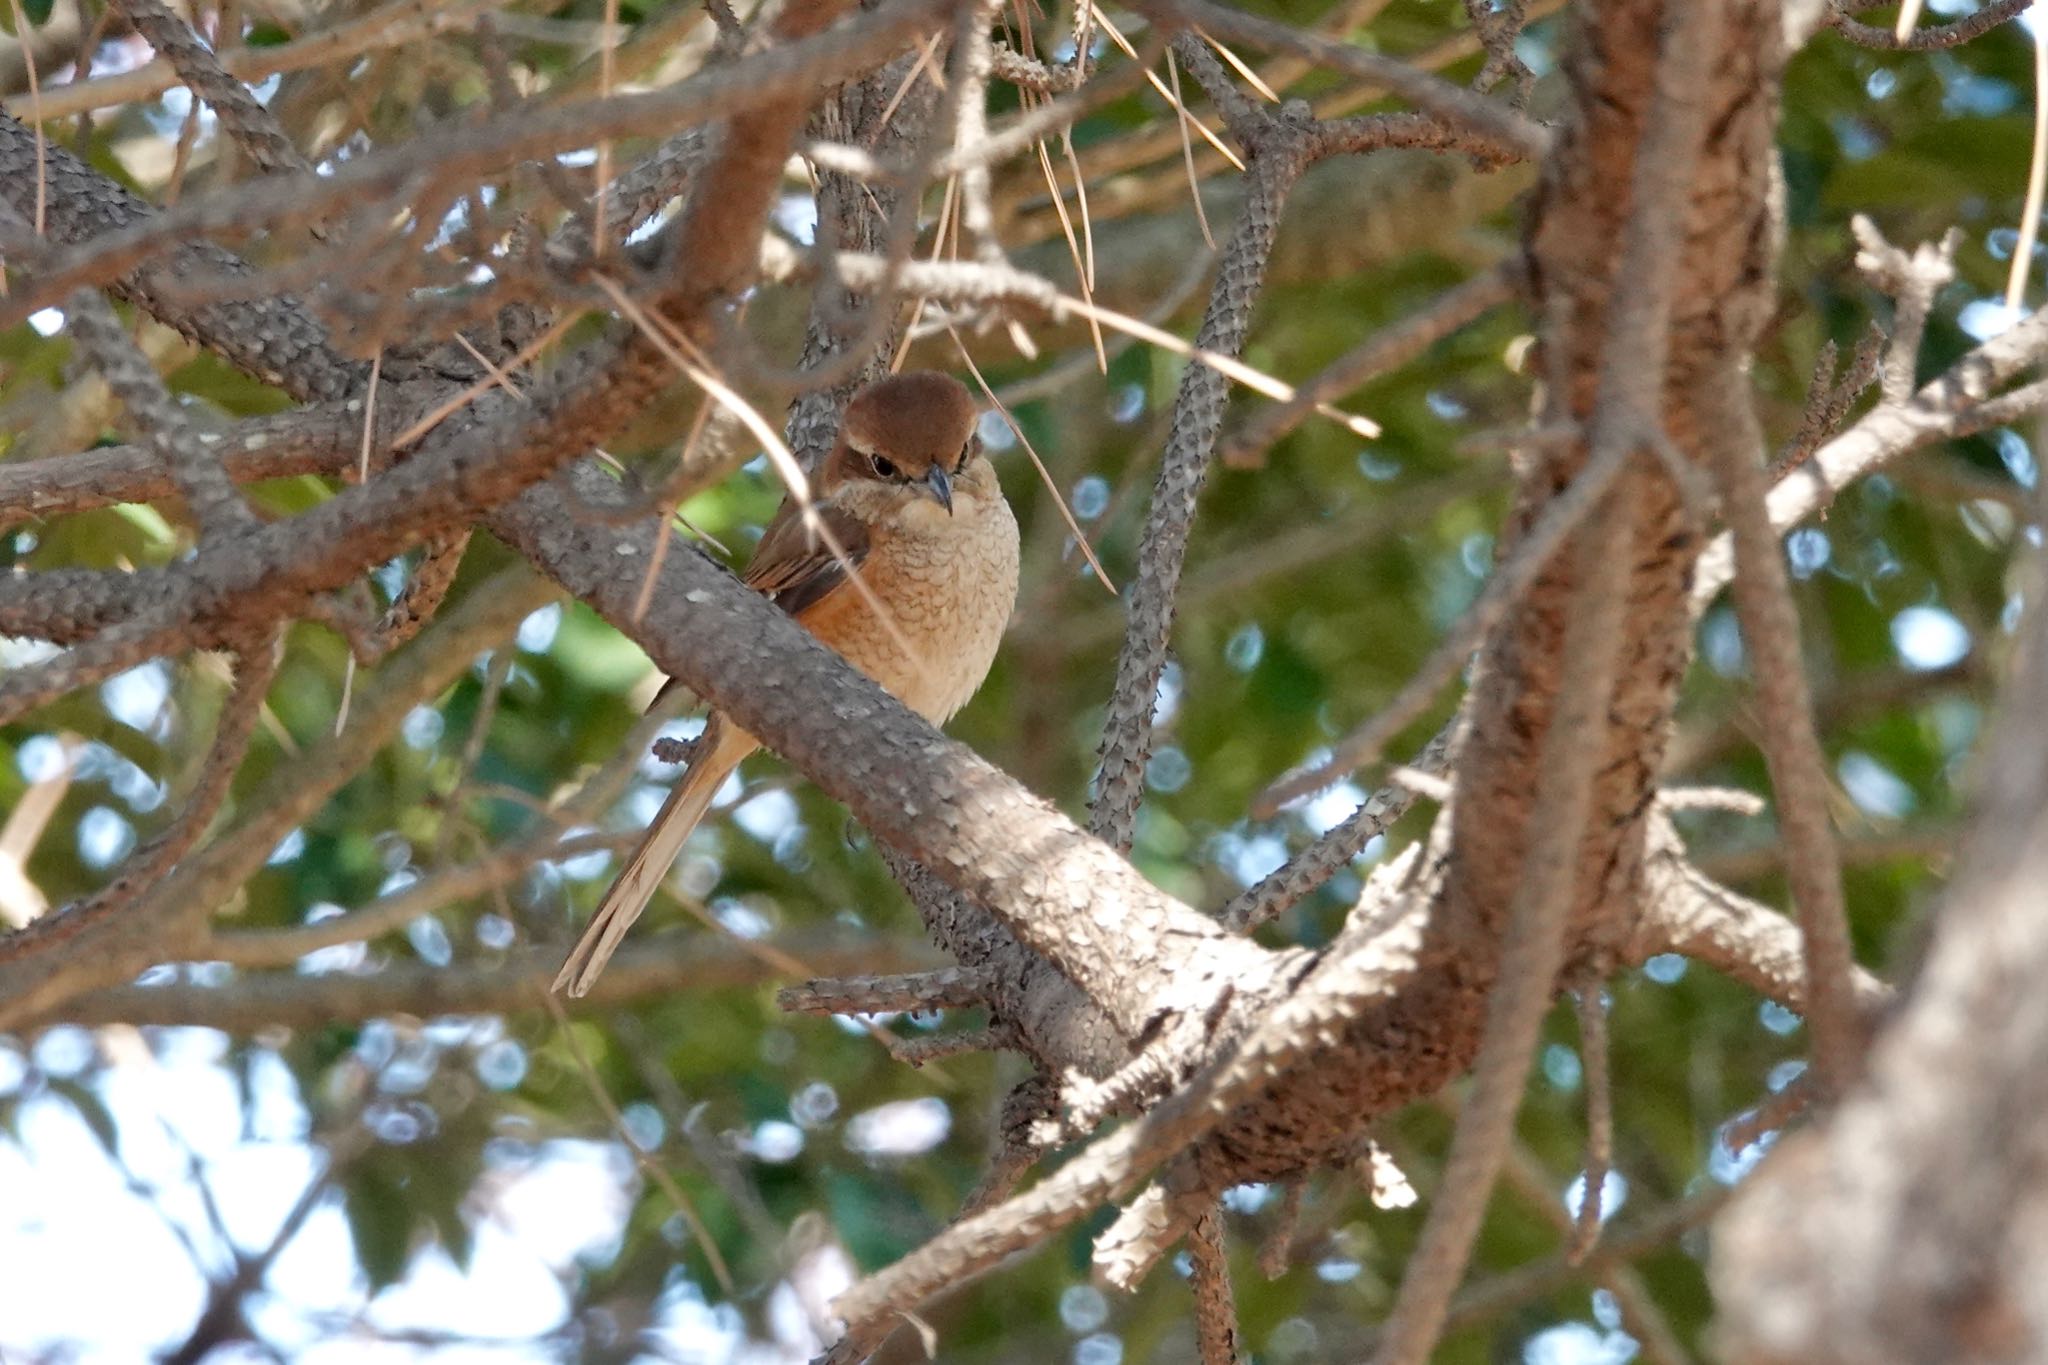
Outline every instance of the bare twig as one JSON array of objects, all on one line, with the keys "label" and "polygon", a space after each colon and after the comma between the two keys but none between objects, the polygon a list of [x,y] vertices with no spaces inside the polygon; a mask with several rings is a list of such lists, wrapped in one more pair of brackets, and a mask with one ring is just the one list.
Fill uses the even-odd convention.
[{"label": "bare twig", "polygon": [[1219,1202],[1196,1221],[1187,1241],[1192,1260],[1192,1282],[1197,1340],[1202,1365],[1239,1365],[1240,1355],[1236,1314],[1231,1290],[1227,1247],[1223,1228],[1222,1209]]},{"label": "bare twig", "polygon": [[900,976],[810,980],[778,991],[777,1007],[793,1013],[831,1015],[973,1007],[982,1004],[988,987],[984,972],[969,968],[955,967]]},{"label": "bare twig", "polygon": [[466,529],[437,534],[425,543],[409,580],[390,604],[370,635],[367,662],[372,662],[411,640],[436,612],[453,585],[471,537]]},{"label": "bare twig", "polygon": [[[1151,749],[1156,688],[1165,663],[1177,592],[1196,500],[1207,474],[1228,391],[1221,373],[1210,366],[1190,366],[1183,375],[1131,589],[1127,631],[1100,748],[1101,776],[1091,816],[1091,830],[1118,848],[1128,848]],[[1298,147],[1276,139],[1269,147],[1254,149],[1248,198],[1222,262],[1195,345],[1200,351],[1234,356],[1242,346],[1287,193],[1305,166]]]},{"label": "bare twig", "polygon": [[1306,1177],[1297,1177],[1285,1183],[1279,1209],[1258,1254],[1258,1264],[1261,1272],[1269,1279],[1276,1279],[1285,1274],[1291,1262],[1293,1243],[1299,1225],[1306,1189]]},{"label": "bare twig", "polygon": [[1581,1198],[1566,1249],[1567,1259],[1575,1264],[1583,1262],[1597,1244],[1605,1217],[1603,1210],[1605,1188],[1612,1163],[1613,1119],[1606,1010],[1602,987],[1598,981],[1583,981],[1574,994],[1579,1029],[1579,1048],[1586,1095],[1587,1131]]},{"label": "bare twig", "polygon": [[346,914],[290,928],[246,930],[211,934],[197,951],[206,958],[242,967],[288,966],[308,954],[336,945],[373,940],[402,928],[425,915],[517,880],[539,861],[572,858],[598,851],[617,849],[627,836],[595,835],[559,840],[549,835],[490,852],[475,862],[439,870]]},{"label": "bare twig", "polygon": [[[1833,1093],[1850,1079],[1862,1046],[1849,984],[1853,965],[1838,855],[1829,816],[1826,762],[1814,729],[1812,699],[1805,673],[1797,612],[1766,501],[1766,477],[1757,459],[1753,412],[1746,403],[1736,403],[1729,410],[1750,416],[1707,440],[1709,461],[1733,541],[1737,572],[1734,586],[1737,614],[1752,656],[1765,756],[1780,806],[1779,824],[1789,852],[1787,869],[1803,932],[1808,1010],[1813,1033],[1816,1069],[1822,1089]],[[1857,219],[1867,267],[1898,279],[1899,317],[1885,369],[1884,391],[1887,404],[1906,402],[1912,390],[1912,368],[1934,291],[1953,277],[1954,232],[1939,250],[1923,247],[1908,266],[1901,253],[1888,253],[1868,221]]]},{"label": "bare twig", "polygon": [[[1799,928],[1782,913],[1714,882],[1687,859],[1682,843],[1667,817],[1653,813],[1648,834],[1649,900],[1643,908],[1630,955],[1636,962],[1663,951],[1678,953],[1723,971],[1761,995],[1797,1012],[1805,1011],[1804,955]],[[1852,971],[1851,981],[1858,1010],[1867,1016],[1891,999],[1889,987],[1859,966]]]},{"label": "bare twig", "polygon": [[73,295],[67,306],[67,320],[83,356],[91,360],[129,411],[183,495],[203,531],[217,533],[252,524],[256,518],[183,408],[169,395],[155,369],[97,293],[84,289]]},{"label": "bare twig", "polygon": [[[1668,1248],[1685,1233],[1709,1222],[1725,1205],[1731,1192],[1729,1187],[1710,1181],[1696,1193],[1655,1211],[1628,1229],[1610,1233],[1596,1249],[1585,1268],[1572,1265],[1561,1252],[1474,1284],[1460,1292],[1449,1308],[1446,1330],[1462,1330],[1495,1319],[1584,1279],[1588,1271],[1596,1275]],[[1367,1338],[1370,1343],[1383,1338],[1383,1330]]]},{"label": "bare twig", "polygon": [[[977,148],[987,140],[986,89],[993,63],[989,24],[1003,0],[978,0],[962,9],[954,59],[951,64],[952,78],[963,85],[954,110],[954,147],[963,151]],[[1000,262],[1004,257],[996,233],[991,197],[991,176],[987,161],[978,159],[959,168],[961,220],[966,228],[976,257],[983,262]]]},{"label": "bare twig", "polygon": [[1857,263],[1860,269],[1896,298],[1896,311],[1890,342],[1886,349],[1882,371],[1882,392],[1885,403],[1896,406],[1908,402],[1915,388],[1915,370],[1928,317],[1936,293],[1955,278],[1954,253],[1961,240],[1960,231],[1952,228],[1939,244],[1922,243],[1911,255],[1887,243],[1871,219],[1858,214],[1851,223],[1859,245]]},{"label": "bare twig", "polygon": [[635,1137],[584,1050],[569,1022],[563,1003],[555,991],[538,991],[556,1026],[556,1033],[569,1053],[589,1095],[605,1115],[615,1136],[627,1147],[636,1164],[665,1195],[691,1231],[693,1239],[704,1254],[714,1279],[729,1297],[736,1292],[723,1255],[692,1202],[653,1151],[643,1146]]},{"label": "bare twig", "polygon": [[374,753],[395,737],[407,714],[466,670],[475,653],[508,635],[531,612],[551,600],[552,592],[531,573],[516,567],[502,571],[442,618],[431,632],[382,668],[357,702],[348,732],[304,753],[265,782],[238,808],[246,813],[219,838],[179,864],[101,931],[90,927],[0,970],[0,1023],[36,1016],[79,991],[123,982],[151,963],[178,954],[182,945],[201,941],[208,918],[260,867],[284,837],[314,813]]},{"label": "bare twig", "polygon": [[212,49],[160,0],[113,0],[114,6],[173,68],[195,96],[209,104],[222,126],[262,171],[311,177],[313,168],[290,140],[271,111],[255,100],[241,83],[224,70]]},{"label": "bare twig", "polygon": [[[1324,883],[1359,854],[1371,840],[1383,834],[1412,807],[1418,795],[1410,785],[1393,783],[1370,794],[1348,818],[1226,905],[1220,916],[1226,926],[1247,933],[1288,909]],[[1447,725],[1407,766],[1425,772],[1442,772],[1446,767],[1456,725]]]},{"label": "bare twig", "polygon": [[[1784,531],[1831,502],[1838,492],[1867,474],[1919,448],[2019,418],[2048,406],[2048,382],[2032,382],[1993,398],[1996,390],[2048,356],[2048,311],[2037,311],[1969,352],[1901,404],[1881,403],[1841,434],[1826,442],[1809,461],[1787,473],[1770,491],[1767,504],[1773,528]],[[1692,606],[1696,614],[1704,609],[1735,574],[1732,542],[1724,534],[1702,554],[1695,573]]]},{"label": "bare twig", "polygon": [[1962,45],[2018,16],[2028,8],[2033,0],[1993,0],[1977,11],[1951,23],[1923,28],[1912,28],[1903,36],[1895,29],[1868,25],[1855,20],[1838,0],[1827,0],[1826,25],[1861,46],[1890,51],[1931,51]]},{"label": "bare twig", "polygon": [[[338,62],[369,52],[417,44],[440,34],[465,28],[496,0],[454,0],[450,3],[435,3],[430,0],[399,0],[328,29],[307,33],[278,46],[228,48],[216,56],[219,63],[235,80],[254,83],[275,75]],[[145,101],[179,84],[180,76],[169,60],[160,57],[135,69],[72,83],[42,93],[43,117],[56,119],[116,105]],[[11,96],[4,104],[8,112],[26,113],[26,101]]]},{"label": "bare twig", "polygon": [[1223,439],[1221,453],[1225,464],[1241,467],[1257,464],[1269,448],[1311,415],[1319,404],[1332,403],[1372,379],[1409,363],[1441,340],[1513,297],[1525,272],[1520,258],[1511,258],[1448,291],[1429,304],[1404,314],[1400,319],[1351,349],[1297,389],[1295,398],[1262,411]]},{"label": "bare twig", "polygon": [[279,662],[279,638],[265,635],[241,653],[234,690],[222,712],[213,743],[198,780],[174,822],[162,835],[136,852],[112,882],[82,902],[41,918],[20,933],[0,939],[0,965],[42,955],[93,927],[123,914],[137,899],[167,875],[203,837],[228,797],[233,778],[240,766]]},{"label": "bare twig", "polygon": [[1371,719],[1338,741],[1329,760],[1282,775],[1258,795],[1251,808],[1255,817],[1268,819],[1285,803],[1326,788],[1377,757],[1382,747],[1421,716],[1437,695],[1459,674],[1480,644],[1523,596],[1606,494],[1637,451],[1619,442],[1598,451],[1563,493],[1552,500],[1487,583],[1480,596],[1387,705]]},{"label": "bare twig", "polygon": [[[369,974],[304,975],[293,971],[247,973],[221,987],[183,983],[161,986],[108,985],[13,1016],[37,1026],[56,1022],[191,1025],[250,1035],[268,1027],[322,1029],[340,1022],[399,1015],[515,1013],[533,1008],[560,965],[562,948],[552,945],[514,950],[499,960],[436,966],[425,962],[391,961]],[[780,969],[730,943],[708,942],[702,935],[667,934],[626,945],[588,996],[566,1003],[574,1014],[601,1012],[641,1002],[721,990],[754,991],[784,976]],[[835,937],[789,945],[818,968],[848,972],[912,968],[917,960],[900,948],[868,938],[855,942]]]}]

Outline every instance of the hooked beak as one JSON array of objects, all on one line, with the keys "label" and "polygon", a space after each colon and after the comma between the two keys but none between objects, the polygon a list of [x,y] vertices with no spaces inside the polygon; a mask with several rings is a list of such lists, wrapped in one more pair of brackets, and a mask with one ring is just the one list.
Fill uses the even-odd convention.
[{"label": "hooked beak", "polygon": [[950,477],[942,466],[933,463],[925,477],[923,491],[944,508],[950,515],[953,511],[952,487]]}]

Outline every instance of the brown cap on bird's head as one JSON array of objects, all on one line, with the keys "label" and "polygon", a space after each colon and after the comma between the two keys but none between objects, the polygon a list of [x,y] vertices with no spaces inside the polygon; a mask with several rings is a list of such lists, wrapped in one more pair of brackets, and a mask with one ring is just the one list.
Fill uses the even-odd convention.
[{"label": "brown cap on bird's head", "polygon": [[956,468],[978,422],[978,408],[966,387],[951,376],[937,371],[912,371],[883,378],[860,391],[850,400],[842,424],[842,441],[863,457],[882,456],[914,478],[936,463],[950,470]]},{"label": "brown cap on bird's head", "polygon": [[950,376],[936,371],[914,371],[884,378],[859,391],[848,404],[842,423],[840,439],[827,474],[828,485],[845,480],[874,479],[884,484],[914,487],[950,512],[953,508],[953,483],[977,449],[978,409],[966,387]]}]

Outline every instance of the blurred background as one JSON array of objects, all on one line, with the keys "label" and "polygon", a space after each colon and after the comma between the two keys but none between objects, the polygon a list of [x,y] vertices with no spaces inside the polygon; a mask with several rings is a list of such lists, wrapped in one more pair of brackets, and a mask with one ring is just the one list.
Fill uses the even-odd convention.
[{"label": "blurred background", "polygon": [[[939,1015],[836,1021],[783,1014],[774,988],[806,976],[936,964],[915,916],[844,811],[765,755],[731,782],[643,927],[651,965],[622,998],[565,1022],[496,969],[527,949],[563,950],[673,776],[634,727],[659,681],[636,646],[528,577],[505,548],[478,538],[437,631],[483,594],[530,603],[509,631],[425,636],[474,660],[403,723],[216,913],[224,931],[294,931],[377,906],[385,930],[363,942],[268,938],[239,962],[171,962],[0,1040],[0,1356],[10,1362],[648,1359],[756,1365],[810,1357],[831,1295],[944,1226],[978,1180],[1016,1059],[971,1052],[912,1070],[887,1048],[978,1023]],[[1491,566],[1509,475],[1497,436],[1528,411],[1524,315],[1506,304],[1342,400],[1384,428],[1376,441],[1320,418],[1212,475],[1195,531],[1134,861],[1170,892],[1212,909],[1356,808],[1362,780],[1258,822],[1243,813],[1263,784],[1379,709],[1473,598]],[[1472,1273],[1481,1291],[1439,1358],[1572,1365],[1710,1355],[1700,1225],[1760,1153],[1722,1130],[1799,1070],[1799,1018],[1675,957],[1610,982],[1616,1145],[1607,1253],[1582,1269],[1562,1265],[1557,1217],[1579,1198],[1585,1076],[1570,1011],[1559,1010]],[[2035,431],[1998,430],[1868,480],[1790,538],[1864,961],[1891,965],[1939,882],[2034,525]],[[1791,235],[1756,380],[1773,440],[1790,436],[1821,344],[1852,348],[1884,304],[1853,272],[1852,212],[1907,246],[1961,227],[1960,281],[1936,302],[1926,361],[1938,366],[2012,320],[2000,301],[2021,214],[2034,94],[2028,29],[2011,25],[1954,52],[1879,54],[1822,34],[1792,64],[1782,136]],[[1294,197],[1245,360],[1292,382],[1512,253],[1531,169],[1389,153],[1322,164]],[[175,813],[205,754],[226,673],[208,657],[147,664],[0,732],[0,916],[13,926],[97,889]],[[415,31],[416,7],[229,0],[198,15],[216,46],[269,62],[328,29],[373,39],[341,56],[254,79],[315,162],[343,161],[487,101],[474,21],[487,10],[521,91],[546,99],[595,89],[603,3],[455,4]],[[982,426],[1025,530],[1025,586],[996,672],[951,732],[1070,812],[1083,810],[1122,623],[1003,417]],[[1085,177],[1099,301],[1192,336],[1212,253],[1241,200],[1233,172],[1144,87],[1090,115],[1050,155],[1070,215]],[[964,338],[1114,579],[1127,578],[1182,358],[1109,335],[1106,375],[1083,328],[1032,327],[1033,357],[1002,328]],[[1378,1207],[1356,1181],[1318,1177],[1278,1278],[1253,1264],[1281,1197],[1263,1186],[1235,1191],[1229,1221],[1246,1348],[1261,1362],[1352,1360],[1389,1303],[1424,1208]],[[1187,1288],[1164,1274],[1125,1300],[1089,1284],[1085,1247],[1100,1218],[949,1300],[934,1319],[945,1361],[1100,1364],[1193,1358]],[[186,91],[143,85],[51,133],[159,202],[251,174]],[[0,460],[60,455],[116,439],[121,419],[101,384],[67,381],[64,318],[54,310],[0,336]],[[350,678],[338,635],[298,626],[234,796],[242,805],[329,763]],[[1742,644],[1725,605],[1706,616],[1673,750],[1671,781],[1766,788],[1745,715]],[[0,46],[0,89],[19,115],[32,54],[43,94],[145,70],[151,52],[92,0],[19,7]],[[108,567],[172,562],[191,542],[176,508],[122,505],[46,521],[0,508],[0,565]],[[1481,62],[1461,8],[1438,0],[1252,5],[1469,81]],[[621,0],[618,81],[663,85],[703,64],[712,26],[687,2]],[[997,170],[1000,237],[1019,263],[1074,288],[1075,264],[1041,164],[1028,156]],[[282,398],[150,323],[137,336],[204,425],[276,411]],[[1684,829],[1708,872],[1782,903],[1779,857],[1764,820],[1689,815]],[[682,513],[742,562],[780,490],[757,458]],[[1424,827],[1417,816],[1261,934],[1313,945],[1335,932],[1368,864]],[[1423,1105],[1388,1125],[1382,1141],[1426,1201],[1451,1127],[1449,1110]],[[1555,56],[1570,6],[1538,3],[1520,45],[1539,114],[1558,102]],[[674,454],[696,410],[680,393],[613,453],[631,461]],[[793,355],[806,295],[764,292],[749,324],[774,356]],[[287,513],[329,496],[333,481],[306,475],[257,485],[259,506]],[[1261,63],[1320,109],[1367,107],[1323,77]],[[777,226],[807,241],[816,208],[794,178]],[[964,370],[944,331],[912,348],[912,363]],[[1450,713],[1450,695],[1394,749],[1411,754]],[[47,655],[39,642],[0,639],[0,669]],[[1240,391],[1227,432],[1268,404]],[[1974,8],[1930,0],[1928,23]]]}]

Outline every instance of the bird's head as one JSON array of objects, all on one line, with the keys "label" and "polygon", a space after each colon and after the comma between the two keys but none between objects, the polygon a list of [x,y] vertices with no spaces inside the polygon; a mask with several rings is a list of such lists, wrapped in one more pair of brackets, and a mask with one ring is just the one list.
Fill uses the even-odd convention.
[{"label": "bird's head", "polygon": [[997,494],[992,471],[980,455],[977,407],[964,384],[936,371],[915,371],[886,377],[859,391],[848,404],[836,445],[825,470],[824,491],[841,505],[872,522],[892,513],[915,521],[969,513],[975,502]]}]

